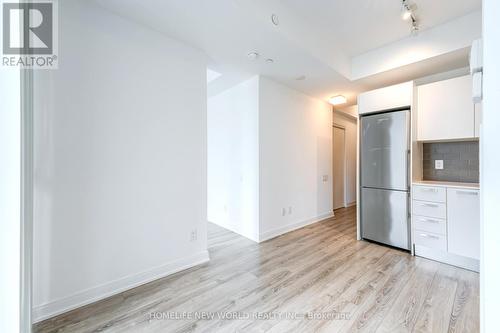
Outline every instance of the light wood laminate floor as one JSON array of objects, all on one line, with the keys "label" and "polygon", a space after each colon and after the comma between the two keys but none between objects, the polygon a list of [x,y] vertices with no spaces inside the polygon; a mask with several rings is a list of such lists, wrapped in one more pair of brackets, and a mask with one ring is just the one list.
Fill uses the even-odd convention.
[{"label": "light wood laminate floor", "polygon": [[[479,274],[410,255],[404,252],[355,239],[355,207],[336,211],[336,217],[294,231],[260,244],[255,243],[215,225],[209,224],[209,242],[210,262],[153,282],[59,316],[35,325],[35,332],[355,332],[479,332]],[[209,318],[184,318],[197,315]]]}]

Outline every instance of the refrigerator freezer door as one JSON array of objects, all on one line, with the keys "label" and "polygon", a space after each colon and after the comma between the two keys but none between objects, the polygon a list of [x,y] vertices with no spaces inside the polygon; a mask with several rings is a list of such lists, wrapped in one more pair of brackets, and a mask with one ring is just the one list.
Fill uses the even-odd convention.
[{"label": "refrigerator freezer door", "polygon": [[361,122],[362,131],[361,136],[361,183],[362,187],[380,188],[401,190],[405,191],[408,190],[409,132],[409,111],[405,110],[362,117]]},{"label": "refrigerator freezer door", "polygon": [[366,188],[362,188],[361,215],[361,226],[362,238],[386,244],[403,249],[410,249],[409,238],[408,199],[408,192]]}]

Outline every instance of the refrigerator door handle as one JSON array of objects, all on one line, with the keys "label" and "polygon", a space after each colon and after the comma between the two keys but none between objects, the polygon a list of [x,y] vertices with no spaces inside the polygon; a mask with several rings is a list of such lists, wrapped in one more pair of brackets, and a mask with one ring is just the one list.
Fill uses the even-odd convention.
[{"label": "refrigerator door handle", "polygon": [[411,193],[411,173],[410,169],[411,161],[411,151],[409,148],[407,151],[407,188],[410,193]]}]

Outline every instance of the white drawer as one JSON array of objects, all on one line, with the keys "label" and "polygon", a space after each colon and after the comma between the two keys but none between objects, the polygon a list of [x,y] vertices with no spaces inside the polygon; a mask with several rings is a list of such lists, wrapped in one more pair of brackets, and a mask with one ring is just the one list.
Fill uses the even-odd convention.
[{"label": "white drawer", "polygon": [[447,243],[446,236],[427,232],[427,231],[416,230],[414,236],[414,244],[424,246],[428,248],[444,251],[447,251]]},{"label": "white drawer", "polygon": [[446,219],[446,204],[442,203],[439,203],[423,201],[413,200],[413,215]]},{"label": "white drawer", "polygon": [[414,228],[423,231],[442,235],[446,235],[446,220],[444,219],[434,218],[422,216],[418,216],[414,215],[413,220]]},{"label": "white drawer", "polygon": [[413,185],[413,200],[428,201],[435,202],[446,203],[446,188],[442,187],[423,186],[417,185]]}]

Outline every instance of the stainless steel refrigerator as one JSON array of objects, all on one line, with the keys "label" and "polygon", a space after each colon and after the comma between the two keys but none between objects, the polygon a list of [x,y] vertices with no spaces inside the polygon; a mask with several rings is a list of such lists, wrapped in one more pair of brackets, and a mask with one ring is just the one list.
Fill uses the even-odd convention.
[{"label": "stainless steel refrigerator", "polygon": [[410,250],[409,204],[410,164],[410,110],[401,110],[367,115],[361,117],[360,160],[361,208],[360,206],[361,230],[362,238],[404,249]]}]

